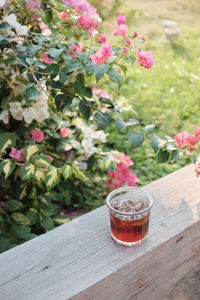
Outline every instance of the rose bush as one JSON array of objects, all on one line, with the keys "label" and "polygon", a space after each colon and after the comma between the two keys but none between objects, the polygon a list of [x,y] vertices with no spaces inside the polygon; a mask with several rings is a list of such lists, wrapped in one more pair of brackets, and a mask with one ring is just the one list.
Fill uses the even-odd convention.
[{"label": "rose bush", "polygon": [[[27,0],[24,7],[24,1],[6,1],[2,7],[0,30],[0,49],[1,53],[0,72],[1,85],[0,92],[1,98],[0,109],[0,171],[1,175],[0,228],[0,244],[3,251],[53,228],[67,221],[66,211],[68,207],[81,208],[93,207],[100,204],[108,170],[109,179],[106,184],[111,188],[125,184],[134,186],[139,179],[129,168],[133,163],[128,156],[103,148],[109,136],[105,131],[110,124],[115,124],[120,131],[127,131],[128,138],[134,148],[140,146],[154,126],[147,126],[137,119],[123,120],[119,105],[104,91],[99,87],[99,81],[109,80],[120,86],[121,82],[121,73],[126,73],[127,64],[134,63],[149,69],[155,64],[150,51],[140,51],[140,44],[144,42],[137,34],[129,32],[125,16],[118,16],[116,26],[112,29],[115,40],[112,44],[107,35],[101,31],[101,19],[96,10],[86,0],[40,1]],[[119,176],[114,172],[116,167]]]}]

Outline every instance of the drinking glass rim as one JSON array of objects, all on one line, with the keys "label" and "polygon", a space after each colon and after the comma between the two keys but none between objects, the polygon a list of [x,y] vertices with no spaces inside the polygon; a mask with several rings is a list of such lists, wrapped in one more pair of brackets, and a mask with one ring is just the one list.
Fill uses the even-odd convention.
[{"label": "drinking glass rim", "polygon": [[[123,188],[119,188],[114,190],[107,195],[106,200],[106,204],[108,208],[117,213],[123,215],[131,215],[142,214],[150,210],[152,206],[153,202],[153,198],[150,192],[147,190],[143,188],[131,187],[125,187]],[[132,190],[136,190],[144,192],[147,196],[150,201],[149,206],[144,209],[138,212],[133,212],[135,213],[129,212],[121,212],[112,207],[109,202],[110,199],[113,195],[118,193],[119,192],[126,191],[130,191]]]}]

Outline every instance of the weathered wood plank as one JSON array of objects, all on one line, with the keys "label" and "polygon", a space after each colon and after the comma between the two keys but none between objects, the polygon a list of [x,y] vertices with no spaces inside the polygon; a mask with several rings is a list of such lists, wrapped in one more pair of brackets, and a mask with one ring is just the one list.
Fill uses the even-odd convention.
[{"label": "weathered wood plank", "polygon": [[200,263],[200,183],[194,174],[193,166],[188,166],[148,185],[147,189],[152,192],[155,198],[150,225],[150,235],[148,241],[141,246],[129,249],[116,245],[111,239],[109,233],[109,224],[107,208],[104,206],[55,229],[48,233],[23,244],[0,255],[0,300],[64,300],[71,299],[75,300],[84,299],[115,299],[158,300],[167,295],[172,287],[184,276]]}]

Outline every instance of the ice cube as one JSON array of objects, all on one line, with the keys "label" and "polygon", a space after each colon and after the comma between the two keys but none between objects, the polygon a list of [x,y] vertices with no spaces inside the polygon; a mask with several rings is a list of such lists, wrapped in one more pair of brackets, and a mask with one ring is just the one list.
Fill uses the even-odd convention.
[{"label": "ice cube", "polygon": [[139,200],[128,200],[124,201],[124,203],[123,208],[124,212],[128,213],[132,213],[139,212],[145,208],[146,208],[146,204],[143,201]]}]

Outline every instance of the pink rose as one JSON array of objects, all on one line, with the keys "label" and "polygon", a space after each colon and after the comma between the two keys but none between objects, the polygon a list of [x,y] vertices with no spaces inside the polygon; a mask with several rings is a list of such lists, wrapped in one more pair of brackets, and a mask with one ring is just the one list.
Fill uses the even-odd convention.
[{"label": "pink rose", "polygon": [[59,13],[59,15],[61,19],[65,19],[67,17],[67,13],[63,11]]},{"label": "pink rose", "polygon": [[186,139],[189,135],[187,131],[183,131],[183,132],[178,133],[174,138],[176,142],[176,143],[178,146],[178,148],[180,148],[186,144]]},{"label": "pink rose", "polygon": [[185,148],[191,152],[195,150],[196,149],[195,145],[196,147],[196,137],[194,136],[187,136],[185,139],[186,146],[187,145],[189,146]]},{"label": "pink rose", "polygon": [[92,62],[95,64],[101,64],[101,63],[105,64],[109,58],[111,58],[114,54],[113,50],[112,52],[111,49],[111,44],[107,42],[103,44],[99,50],[97,50],[97,52],[93,55],[91,55]]},{"label": "pink rose", "polygon": [[52,63],[55,61],[49,57],[47,52],[45,52],[42,56],[41,58],[42,62],[47,63]]},{"label": "pink rose", "polygon": [[42,32],[42,35],[47,36],[51,35],[52,32],[51,31],[47,25],[45,23],[41,22],[40,21],[39,26]]},{"label": "pink rose", "polygon": [[190,151],[191,151],[195,150],[196,142],[196,137],[194,136],[190,136],[187,131],[183,131],[183,132],[178,133],[174,138],[179,149],[180,148],[186,145],[189,146],[185,148]]},{"label": "pink rose", "polygon": [[116,36],[123,36],[125,37],[127,35],[128,29],[127,25],[123,24],[119,25],[116,26],[114,32],[113,30],[113,35]]},{"label": "pink rose", "polygon": [[134,32],[132,36],[134,37],[132,38],[136,38],[138,35],[138,33]]},{"label": "pink rose", "polygon": [[198,158],[195,164],[195,170],[197,178],[199,175],[200,177],[200,159]]},{"label": "pink rose", "polygon": [[200,126],[196,126],[195,129],[195,135],[197,138],[199,142],[200,140]]},{"label": "pink rose", "polygon": [[127,54],[129,50],[127,48],[123,47],[122,50],[122,54],[125,55]]},{"label": "pink rose", "polygon": [[44,132],[43,131],[39,131],[35,129],[34,128],[31,132],[32,136],[32,139],[37,142],[42,142],[44,139]]},{"label": "pink rose", "polygon": [[12,147],[9,156],[21,162],[24,161],[24,149],[21,149],[17,150],[17,149]]},{"label": "pink rose", "polygon": [[98,42],[99,43],[103,44],[107,42],[106,41],[108,40],[108,35],[104,34],[101,34],[99,39]]},{"label": "pink rose", "polygon": [[84,44],[81,42],[79,42],[77,46],[76,44],[71,45],[69,50],[72,51],[68,53],[70,54],[70,56],[75,59],[77,58],[77,55],[74,53],[72,52],[77,52],[79,53],[83,52],[83,50]]},{"label": "pink rose", "polygon": [[130,175],[127,179],[126,182],[128,186],[132,187],[136,187],[138,185],[135,183],[139,181],[139,179],[136,174],[133,173],[131,174]]},{"label": "pink rose", "polygon": [[125,41],[127,45],[130,45],[132,41],[132,38],[126,38]]},{"label": "pink rose", "polygon": [[60,132],[61,137],[68,137],[70,134],[70,130],[67,128],[62,128],[61,127]]},{"label": "pink rose", "polygon": [[131,156],[129,156],[124,153],[120,153],[120,155],[116,155],[115,158],[120,160],[120,162],[121,162],[128,166],[134,165],[134,163],[130,157]]},{"label": "pink rose", "polygon": [[118,25],[122,25],[121,24],[125,25],[126,23],[126,16],[120,15],[118,16],[117,17],[117,21]]},{"label": "pink rose", "polygon": [[31,0],[29,1],[27,1],[25,5],[25,6],[27,9],[28,10],[31,12],[37,12],[35,11],[40,10],[42,2],[41,4],[41,1],[37,1]]},{"label": "pink rose", "polygon": [[137,60],[141,66],[142,66],[148,69],[152,67],[155,63],[155,62],[152,57],[152,52],[150,51],[139,51],[137,54]]},{"label": "pink rose", "polygon": [[98,95],[99,97],[106,98],[110,98],[109,94],[105,91],[101,89],[93,88],[92,91],[93,95]]},{"label": "pink rose", "polygon": [[88,29],[86,30],[93,28],[95,26],[93,21],[89,15],[85,14],[84,14],[80,16],[77,22],[78,25],[83,28]]}]

